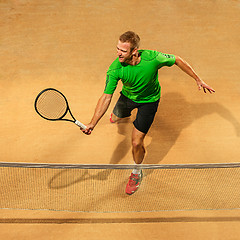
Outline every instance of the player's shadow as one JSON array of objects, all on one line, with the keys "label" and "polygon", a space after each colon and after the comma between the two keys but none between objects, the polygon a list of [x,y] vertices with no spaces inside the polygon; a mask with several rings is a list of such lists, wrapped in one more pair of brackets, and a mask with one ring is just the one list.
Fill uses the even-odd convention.
[{"label": "player's shadow", "polygon": [[[217,114],[222,118],[232,124],[235,130],[237,136],[240,136],[240,124],[231,112],[221,104],[212,102],[206,103],[191,103],[185,100],[185,98],[180,93],[172,92],[163,95],[153,124],[147,136],[151,137],[151,142],[147,147],[147,154],[143,164],[158,164],[162,161],[172,148],[176,142],[182,131],[184,129],[190,126],[194,121],[211,114]],[[64,188],[77,183],[93,179],[99,181],[103,181],[107,180],[112,171],[111,169],[107,169],[98,172],[92,175],[88,170],[83,170],[81,174],[73,177],[69,179],[68,170],[55,175],[51,180],[48,187],[57,189]],[[131,149],[132,121],[135,114],[133,114],[133,117],[129,119],[125,119],[124,121],[117,123],[118,132],[123,138],[119,143],[113,152],[109,164],[118,164],[128,153]],[[63,174],[69,181],[59,183],[59,178],[62,178]],[[133,160],[129,158],[129,164],[133,164]],[[206,134],[206,130],[203,129],[203,134]],[[149,175],[152,171],[147,171]]]},{"label": "player's shadow", "polygon": [[[132,121],[132,116],[131,118],[127,118],[120,121],[120,122],[114,124],[117,124],[118,134],[122,135],[123,137],[123,138],[119,144],[118,144],[113,153],[110,160],[109,164],[116,164],[118,163],[127,155],[131,148],[131,144],[132,128],[133,128]],[[135,163],[133,161],[128,164]]]},{"label": "player's shadow", "polygon": [[[231,123],[235,130],[237,136],[240,137],[240,124],[231,112],[227,108],[220,104],[215,102],[201,103],[191,103],[185,100],[185,98],[179,93],[173,92],[165,94],[162,98],[160,106],[153,125],[149,134],[152,138],[151,144],[148,147],[148,154],[145,159],[144,163],[149,164],[157,164],[161,162],[171,149],[173,147],[182,131],[184,129],[190,126],[194,121],[211,114],[216,114],[223,119]],[[203,129],[203,134],[207,134],[207,129]]]},{"label": "player's shadow", "polygon": [[[217,114],[225,120],[231,123],[235,130],[237,136],[240,136],[240,124],[231,112],[221,104],[213,102],[205,103],[191,103],[185,100],[184,96],[182,94],[175,92],[167,93],[162,96],[158,111],[153,124],[148,134],[152,139],[150,144],[147,147],[147,155],[144,161],[144,164],[159,164],[169,152],[172,148],[183,130],[191,125],[194,121],[211,114]],[[131,148],[131,142],[132,124],[118,123],[118,133],[126,136],[117,146],[112,155],[110,162],[112,164],[117,164],[124,158]],[[132,159],[130,159],[129,163],[133,163]],[[203,129],[205,135],[207,130]]]}]

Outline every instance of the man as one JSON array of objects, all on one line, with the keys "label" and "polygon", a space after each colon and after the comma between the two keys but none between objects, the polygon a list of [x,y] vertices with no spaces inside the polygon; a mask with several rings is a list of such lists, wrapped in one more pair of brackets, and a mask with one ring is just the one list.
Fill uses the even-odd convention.
[{"label": "man", "polygon": [[81,129],[85,134],[89,135],[107,110],[110,104],[114,92],[120,79],[122,80],[123,86],[119,100],[118,100],[110,117],[110,121],[113,123],[130,116],[133,109],[137,108],[138,110],[136,118],[133,123],[132,140],[132,153],[134,162],[137,164],[130,177],[126,189],[127,194],[132,194],[139,188],[142,178],[142,171],[137,168],[137,165],[142,163],[145,155],[144,139],[154,119],[158,106],[161,92],[161,88],[158,79],[158,70],[164,66],[171,66],[176,65],[195,80],[199,89],[203,88],[204,92],[209,91],[210,93],[215,92],[215,90],[202,81],[190,65],[178,56],[171,55],[149,50],[139,50],[140,37],[132,31],[128,31],[120,36],[117,46],[117,54],[118,58],[112,63],[107,72],[106,85],[103,95],[100,98],[97,104],[94,114],[90,123],[86,125],[86,130]]}]

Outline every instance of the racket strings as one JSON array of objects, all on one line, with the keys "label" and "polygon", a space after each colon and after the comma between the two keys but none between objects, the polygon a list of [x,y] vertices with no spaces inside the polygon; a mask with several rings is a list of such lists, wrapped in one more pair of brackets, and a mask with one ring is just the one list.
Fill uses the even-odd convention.
[{"label": "racket strings", "polygon": [[56,91],[52,90],[48,90],[48,91],[43,92],[39,97],[36,104],[36,107],[39,113],[44,117],[50,119],[58,119],[62,118],[65,114],[68,108],[67,103],[65,99],[61,94]]}]

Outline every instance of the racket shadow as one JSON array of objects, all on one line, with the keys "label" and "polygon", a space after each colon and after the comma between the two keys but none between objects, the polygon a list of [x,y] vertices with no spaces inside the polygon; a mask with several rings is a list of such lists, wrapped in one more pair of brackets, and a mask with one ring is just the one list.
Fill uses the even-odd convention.
[{"label": "racket shadow", "polygon": [[[62,169],[51,178],[48,185],[50,189],[63,189],[71,186],[75,184],[78,184],[85,181],[95,180],[100,181],[106,181],[114,169],[100,169],[96,170],[86,169]],[[127,154],[131,147],[131,134],[132,128],[132,124],[129,124],[131,121],[130,117],[125,119],[121,120],[121,122],[117,123],[118,131],[119,134],[125,136],[123,140],[119,143],[117,147],[114,151],[111,157],[109,164],[116,164],[120,162]]]},{"label": "racket shadow", "polygon": [[55,174],[51,179],[49,182],[48,187],[51,189],[61,189],[69,187],[73,185],[78,184],[85,181],[95,180],[100,181],[106,181],[112,170],[108,169],[97,170],[93,171],[96,173],[91,173],[91,169],[63,169],[65,170],[60,170],[59,173]]}]

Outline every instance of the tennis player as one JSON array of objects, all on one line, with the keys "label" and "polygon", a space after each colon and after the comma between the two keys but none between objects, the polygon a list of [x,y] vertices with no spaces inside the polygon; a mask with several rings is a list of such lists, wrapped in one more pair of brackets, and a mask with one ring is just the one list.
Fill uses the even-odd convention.
[{"label": "tennis player", "polygon": [[[120,36],[117,46],[117,54],[118,58],[111,64],[107,72],[105,89],[97,104],[94,114],[90,123],[86,125],[86,130],[81,129],[85,134],[89,135],[107,110],[110,104],[114,92],[117,86],[119,80],[121,80],[123,84],[122,91],[110,117],[110,122],[114,123],[122,119],[130,116],[133,109],[138,109],[136,117],[133,123],[132,140],[132,151],[133,159],[136,164],[140,164],[143,162],[145,153],[144,139],[152,124],[157,111],[161,94],[161,87],[158,80],[158,70],[162,67],[166,66],[170,67],[175,64],[183,71],[195,80],[199,90],[203,89],[206,94],[207,90],[210,94],[216,91],[206,84],[196,73],[188,63],[178,56],[170,54],[165,54],[157,51],[147,50],[139,50],[140,39],[138,35],[132,31],[128,31]],[[141,171],[136,168],[132,172],[126,187],[126,193],[130,195],[134,193],[139,188],[143,176]]]}]

